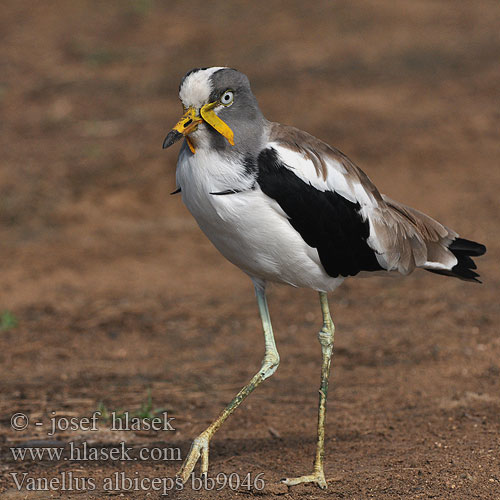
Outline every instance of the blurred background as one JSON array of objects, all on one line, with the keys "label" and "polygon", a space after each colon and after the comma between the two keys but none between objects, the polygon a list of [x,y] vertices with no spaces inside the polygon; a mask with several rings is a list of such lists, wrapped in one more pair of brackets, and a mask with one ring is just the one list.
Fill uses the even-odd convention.
[{"label": "blurred background", "polygon": [[[32,428],[21,436],[8,430],[8,420],[15,409],[43,418],[52,411],[85,417],[97,408],[132,410],[166,406],[178,419],[176,436],[125,436],[131,443],[171,439],[184,449],[258,368],[264,347],[251,282],[212,248],[174,191],[177,148],[161,151],[162,140],[182,113],[177,94],[180,78],[193,67],[228,65],[247,74],[266,118],[309,131],[349,155],[387,195],[428,213],[468,238],[487,244],[488,254],[477,262],[485,284],[481,286],[420,272],[404,279],[349,280],[330,297],[337,331],[327,432],[326,473],[332,495],[418,498],[428,495],[488,498],[500,487],[498,456],[500,421],[499,256],[500,4],[495,0],[465,2],[364,0],[360,1],[176,2],[148,0],[5,1],[0,12],[0,388],[1,444],[44,437]],[[227,423],[212,442],[212,471],[265,472],[269,485],[285,475],[307,473],[313,456],[320,354],[316,339],[321,317],[315,293],[276,286],[269,295],[282,361],[280,369]],[[48,475],[71,469],[71,463],[22,464],[25,471]],[[11,491],[10,471],[20,467],[4,450],[0,489]],[[83,466],[96,477],[115,469],[114,463]],[[159,464],[141,461],[133,470],[152,475]],[[319,498],[326,494],[302,485],[290,491],[292,497],[313,491]],[[115,433],[102,433],[97,442],[117,440]],[[166,473],[174,474],[177,464],[167,464]]]}]

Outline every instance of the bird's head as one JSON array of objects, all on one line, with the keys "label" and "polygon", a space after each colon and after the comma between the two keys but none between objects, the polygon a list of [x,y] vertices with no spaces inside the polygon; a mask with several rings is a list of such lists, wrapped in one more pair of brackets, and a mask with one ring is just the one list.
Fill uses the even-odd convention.
[{"label": "bird's head", "polygon": [[194,154],[197,148],[210,147],[218,150],[232,148],[241,152],[250,150],[260,137],[264,120],[259,108],[255,97],[252,93],[248,79],[245,75],[233,69],[224,67],[211,67],[191,70],[182,78],[179,89],[179,95],[185,113],[165,138],[162,148],[167,148],[185,136],[190,150]]}]

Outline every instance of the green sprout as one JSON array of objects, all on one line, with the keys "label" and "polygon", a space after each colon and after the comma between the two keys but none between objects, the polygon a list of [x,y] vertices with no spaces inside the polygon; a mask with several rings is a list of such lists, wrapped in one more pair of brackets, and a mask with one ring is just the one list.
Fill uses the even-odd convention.
[{"label": "green sprout", "polygon": [[0,313],[0,331],[6,331],[17,327],[18,325],[18,321],[15,315],[13,314],[9,311],[4,311]]}]

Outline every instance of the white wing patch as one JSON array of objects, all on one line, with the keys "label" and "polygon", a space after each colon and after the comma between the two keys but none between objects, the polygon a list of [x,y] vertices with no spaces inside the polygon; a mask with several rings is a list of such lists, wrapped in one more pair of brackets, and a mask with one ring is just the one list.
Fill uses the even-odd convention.
[{"label": "white wing patch", "polygon": [[314,187],[320,191],[332,191],[337,193],[352,203],[359,203],[361,207],[366,206],[376,206],[377,202],[371,193],[365,189],[361,182],[345,168],[345,166],[334,158],[324,157],[323,160],[326,166],[326,179],[320,176],[312,160],[308,158],[303,154],[292,150],[277,143],[270,143],[269,146],[276,150],[284,164],[292,170],[300,179]]}]

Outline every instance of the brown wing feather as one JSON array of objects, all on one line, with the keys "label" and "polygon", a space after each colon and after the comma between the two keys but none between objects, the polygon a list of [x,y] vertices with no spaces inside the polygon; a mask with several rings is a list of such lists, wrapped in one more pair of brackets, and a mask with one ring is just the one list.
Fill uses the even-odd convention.
[{"label": "brown wing feather", "polygon": [[447,248],[458,235],[452,230],[441,224],[424,213],[395,201],[382,194],[386,207],[382,217],[372,217],[374,231],[379,241],[378,247],[385,249],[383,253],[390,269],[397,268],[402,274],[407,274],[413,271],[416,267],[431,268],[441,267],[451,269],[457,262],[455,256]]}]

